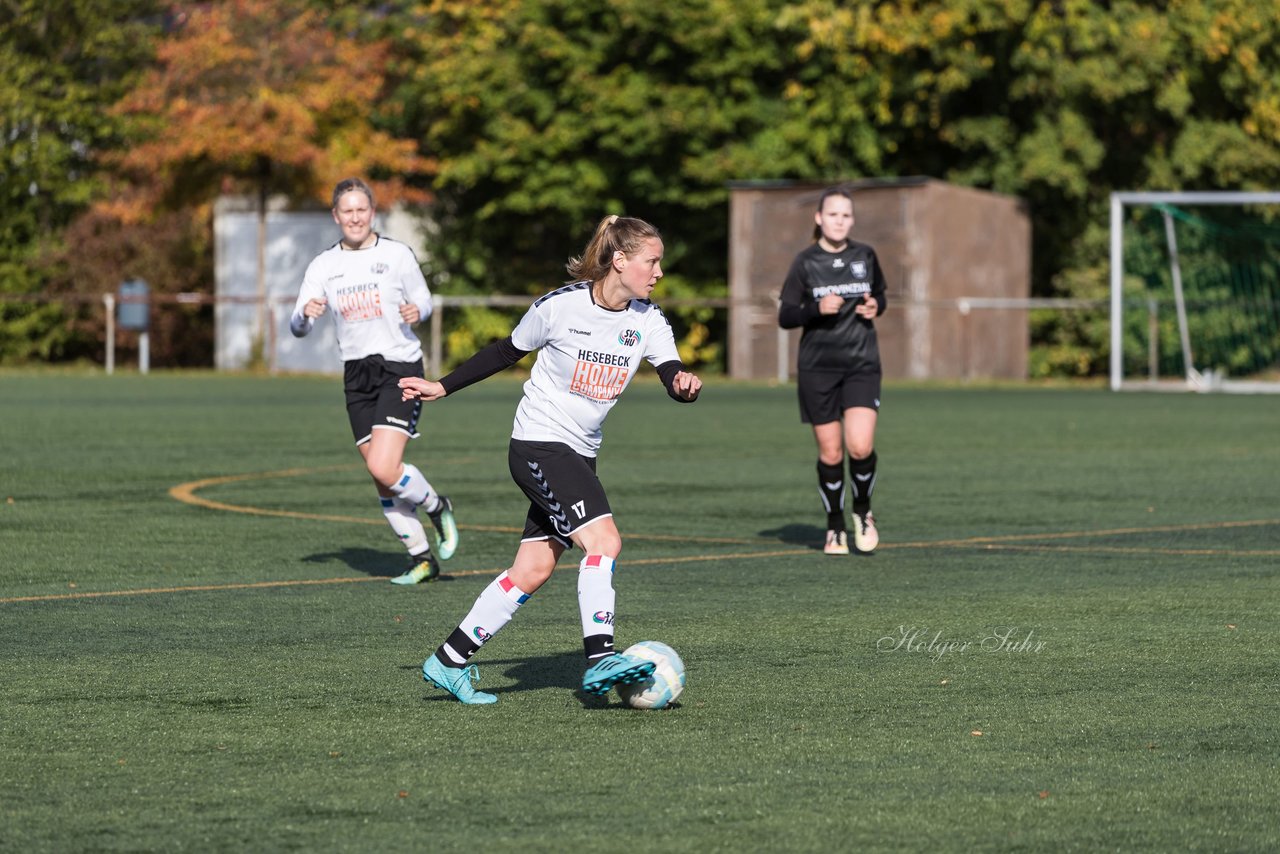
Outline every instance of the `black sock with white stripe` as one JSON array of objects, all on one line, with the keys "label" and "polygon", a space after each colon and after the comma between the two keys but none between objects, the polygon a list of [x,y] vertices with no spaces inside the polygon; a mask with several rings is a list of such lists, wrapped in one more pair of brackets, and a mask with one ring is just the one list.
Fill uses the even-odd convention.
[{"label": "black sock with white stripe", "polygon": [[860,460],[850,456],[849,461],[851,480],[851,488],[853,499],[853,512],[862,515],[870,511],[872,493],[875,485],[877,456],[874,451],[867,457]]},{"label": "black sock with white stripe", "polygon": [[845,486],[843,464],[828,465],[819,460],[817,466],[820,493],[828,518],[827,526],[829,530],[841,531],[845,530],[844,509]]}]

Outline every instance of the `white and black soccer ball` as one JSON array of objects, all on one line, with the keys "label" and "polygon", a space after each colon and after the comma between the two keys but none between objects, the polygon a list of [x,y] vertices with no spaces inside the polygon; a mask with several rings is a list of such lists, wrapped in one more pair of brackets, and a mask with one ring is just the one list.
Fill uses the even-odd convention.
[{"label": "white and black soccer ball", "polygon": [[624,654],[654,662],[656,666],[654,672],[648,679],[633,683],[617,685],[617,690],[624,704],[633,708],[652,710],[669,708],[680,695],[686,684],[685,667],[679,655],[668,645],[655,641],[641,641],[627,648]]}]

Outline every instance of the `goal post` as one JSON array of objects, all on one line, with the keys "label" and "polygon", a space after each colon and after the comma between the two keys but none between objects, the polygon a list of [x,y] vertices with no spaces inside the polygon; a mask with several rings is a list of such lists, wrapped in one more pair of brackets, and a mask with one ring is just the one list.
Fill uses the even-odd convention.
[{"label": "goal post", "polygon": [[[1280,192],[1117,192],[1110,195],[1110,385],[1113,390],[1148,389],[1255,392],[1280,392]],[[1216,222],[1193,211],[1202,207],[1218,210],[1266,210],[1257,219],[1263,225]],[[1145,245],[1135,235],[1136,210],[1147,207]],[[1176,360],[1176,381],[1160,380],[1162,362],[1167,366]],[[1141,365],[1147,376],[1135,380],[1133,366]],[[1126,316],[1126,311],[1144,311],[1147,318]],[[1126,263],[1143,269],[1126,269]],[[1166,367],[1165,377],[1175,373]]]}]

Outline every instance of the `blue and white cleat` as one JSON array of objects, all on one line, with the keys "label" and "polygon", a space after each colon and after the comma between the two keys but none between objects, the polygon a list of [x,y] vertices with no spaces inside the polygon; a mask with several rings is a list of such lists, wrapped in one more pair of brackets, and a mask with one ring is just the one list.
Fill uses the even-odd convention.
[{"label": "blue and white cleat", "polygon": [[628,684],[644,680],[653,674],[656,667],[654,662],[621,653],[616,653],[594,663],[584,674],[582,682],[582,690],[590,695],[603,696],[614,686],[620,684]]},{"label": "blue and white cleat", "polygon": [[447,496],[439,495],[440,505],[436,512],[428,514],[437,534],[436,552],[441,560],[448,560],[454,555],[459,543],[459,536],[451,501]]},{"label": "blue and white cleat", "polygon": [[479,681],[478,671],[475,665],[462,668],[447,667],[433,654],[425,661],[422,669],[424,680],[437,687],[447,691],[464,704],[489,704],[496,703],[498,699],[496,695],[477,691],[473,685]]}]

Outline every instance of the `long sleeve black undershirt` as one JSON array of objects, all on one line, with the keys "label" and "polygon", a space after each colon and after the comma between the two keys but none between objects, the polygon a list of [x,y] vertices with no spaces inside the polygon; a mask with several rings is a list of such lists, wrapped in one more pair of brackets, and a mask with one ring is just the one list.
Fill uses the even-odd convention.
[{"label": "long sleeve black undershirt", "polygon": [[671,360],[656,367],[657,372],[670,397],[678,402],[685,403],[694,402],[681,397],[674,391],[673,384],[676,375],[686,369],[681,360]]},{"label": "long sleeve black undershirt", "polygon": [[524,351],[515,347],[510,336],[481,349],[450,373],[439,381],[444,387],[447,395],[480,381],[517,363],[531,351]]},{"label": "long sleeve black undershirt", "polygon": [[819,307],[817,301],[795,303],[791,302],[781,302],[779,308],[779,324],[782,328],[787,329],[802,327],[817,319],[820,315]]},{"label": "long sleeve black undershirt", "polygon": [[[451,394],[514,365],[530,352],[516,348],[509,336],[483,348],[439,381],[444,387],[447,394]],[[689,402],[676,393],[673,386],[676,375],[686,369],[679,359],[663,363],[655,368],[670,398],[682,403]]]}]

